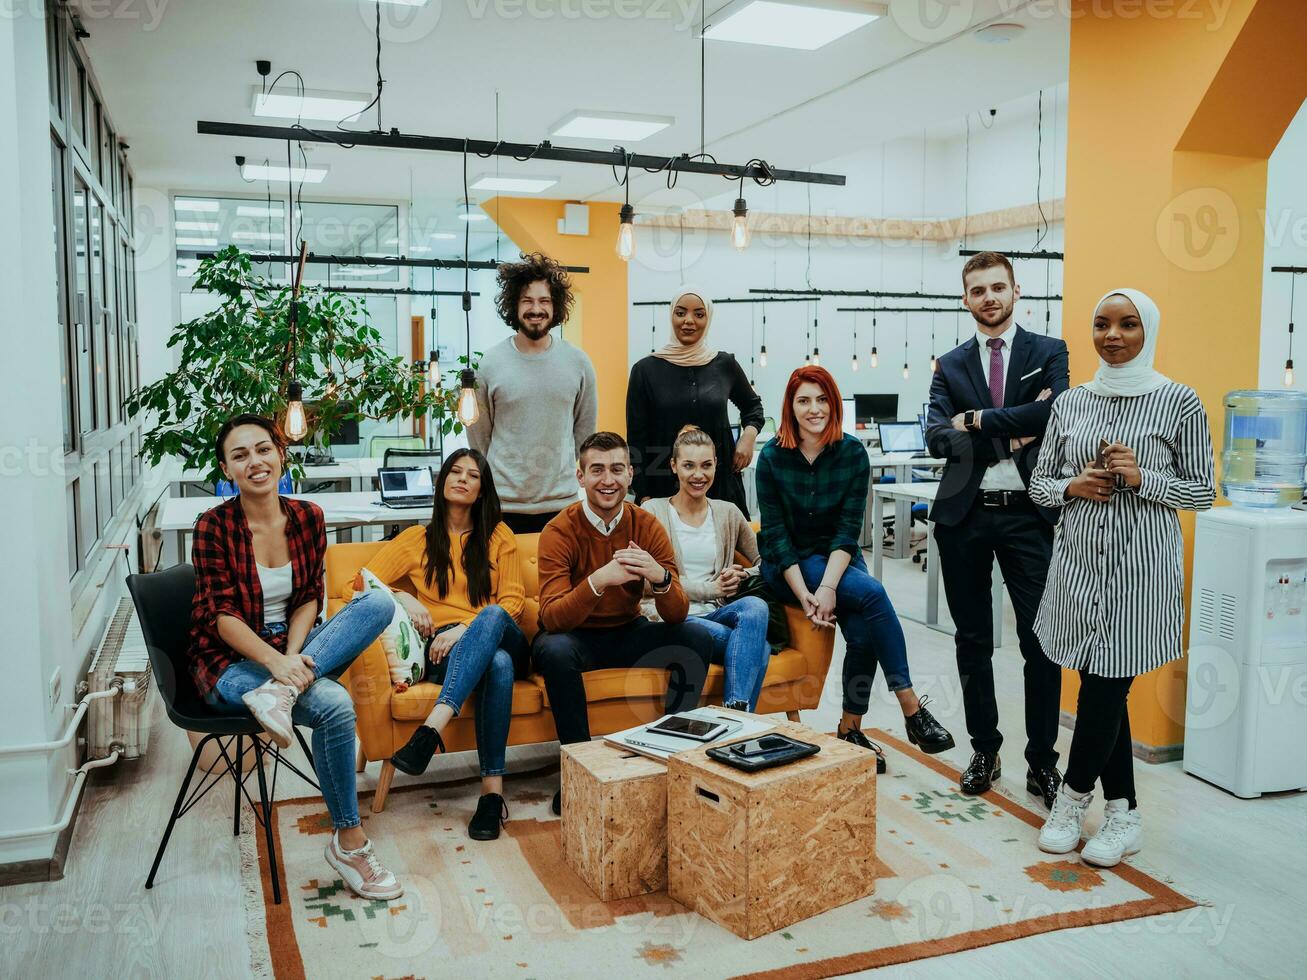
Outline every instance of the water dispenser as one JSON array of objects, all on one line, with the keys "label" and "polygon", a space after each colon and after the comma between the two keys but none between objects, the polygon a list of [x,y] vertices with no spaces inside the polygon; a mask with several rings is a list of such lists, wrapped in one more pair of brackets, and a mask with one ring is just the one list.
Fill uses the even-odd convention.
[{"label": "water dispenser", "polygon": [[1224,448],[1221,487],[1226,498],[1237,507],[1260,508],[1290,507],[1300,502],[1307,487],[1307,392],[1239,390],[1228,393],[1224,398],[1225,414]]}]

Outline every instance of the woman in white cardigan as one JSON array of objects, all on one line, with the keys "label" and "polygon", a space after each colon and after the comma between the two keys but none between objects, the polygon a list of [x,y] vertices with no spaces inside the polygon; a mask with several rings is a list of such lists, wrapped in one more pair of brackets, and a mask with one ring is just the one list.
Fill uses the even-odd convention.
[{"label": "woman in white cardigan", "polygon": [[[754,532],[739,508],[729,501],[710,499],[707,495],[716,474],[716,449],[710,436],[697,426],[684,426],[676,437],[670,462],[680,488],[671,498],[650,498],[642,506],[659,520],[672,542],[682,585],[690,601],[689,616],[714,635],[714,662],[725,665],[724,706],[752,712],[757,706],[770,656],[767,633],[769,615],[766,601],[756,596],[735,597],[745,581],[758,574],[760,557]],[[751,563],[747,569],[734,560],[737,551]],[[651,615],[652,602],[645,602],[644,614]]]}]

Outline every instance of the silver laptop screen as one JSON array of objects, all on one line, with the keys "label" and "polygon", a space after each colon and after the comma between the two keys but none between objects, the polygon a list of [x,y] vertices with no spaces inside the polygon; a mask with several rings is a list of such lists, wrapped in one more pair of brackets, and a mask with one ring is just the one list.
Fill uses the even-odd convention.
[{"label": "silver laptop screen", "polygon": [[433,479],[429,467],[414,467],[412,468],[383,468],[378,471],[383,499],[401,499],[433,496]]}]

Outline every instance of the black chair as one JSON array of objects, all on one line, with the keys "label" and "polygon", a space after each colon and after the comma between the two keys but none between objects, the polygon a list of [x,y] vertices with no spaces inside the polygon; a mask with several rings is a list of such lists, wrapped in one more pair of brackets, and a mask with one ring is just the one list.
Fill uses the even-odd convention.
[{"label": "black chair", "polygon": [[383,463],[384,468],[397,467],[427,466],[432,470],[433,477],[438,473],[443,461],[443,453],[438,449],[420,449],[388,448],[384,450]]},{"label": "black chair", "polygon": [[[240,796],[245,795],[265,833],[275,904],[281,903],[276,847],[270,822],[278,769],[282,763],[318,790],[318,784],[282,756],[275,745],[265,745],[260,737],[264,731],[249,713],[227,714],[215,711],[197,692],[185,655],[195,582],[194,568],[184,562],[157,573],[128,575],[126,582],[136,610],[158,688],[171,721],[181,729],[204,734],[196,746],[145,884],[151,888],[176,822],[229,773],[234,780],[233,835],[240,835]],[[203,749],[212,741],[218,746],[225,768],[214,767],[199,782],[199,786],[188,795]],[[259,794],[257,806],[244,787],[249,774],[242,772],[246,738],[253,747]],[[263,765],[265,752],[275,759],[270,791]],[[298,728],[294,731],[312,769],[312,755]],[[228,754],[234,740],[234,753]]]}]

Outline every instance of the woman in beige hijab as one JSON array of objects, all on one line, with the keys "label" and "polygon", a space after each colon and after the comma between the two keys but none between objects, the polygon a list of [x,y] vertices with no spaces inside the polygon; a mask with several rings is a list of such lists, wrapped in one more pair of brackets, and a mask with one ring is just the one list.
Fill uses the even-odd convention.
[{"label": "woman in beige hijab", "polygon": [[[632,486],[637,503],[649,498],[671,497],[678,491],[678,482],[671,469],[671,451],[678,432],[686,425],[696,425],[712,438],[718,459],[724,462],[708,496],[730,502],[749,516],[740,472],[752,461],[754,443],[765,419],[762,403],[733,354],[714,350],[707,343],[714,305],[705,290],[688,285],[680,287],[671,299],[671,340],[660,350],[643,358],[632,367],[627,394],[627,434],[635,475]],[[732,435],[728,404],[739,410],[739,439]]]}]

